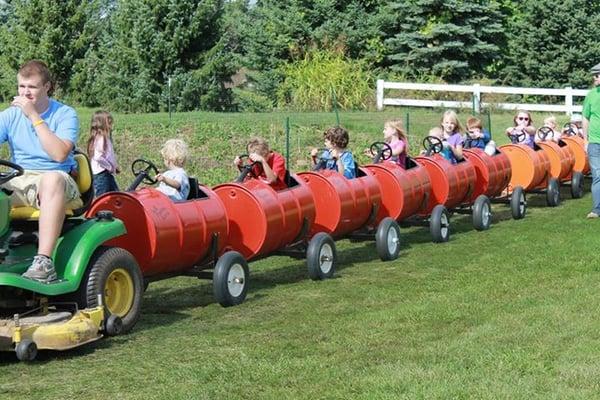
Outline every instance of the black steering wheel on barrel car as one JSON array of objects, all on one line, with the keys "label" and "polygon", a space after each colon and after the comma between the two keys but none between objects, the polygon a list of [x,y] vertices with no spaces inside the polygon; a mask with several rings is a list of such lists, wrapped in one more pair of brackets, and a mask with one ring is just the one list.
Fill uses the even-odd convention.
[{"label": "black steering wheel on barrel car", "polygon": [[388,160],[392,157],[393,153],[391,146],[387,143],[383,142],[375,142],[370,145],[369,151],[372,157],[372,161],[375,165],[381,161],[384,161]]},{"label": "black steering wheel on barrel car", "polygon": [[[319,148],[317,154],[314,159],[315,164],[313,167],[313,171],[317,171],[319,170],[326,169],[326,165],[328,160],[327,158],[324,158],[324,153],[328,151],[328,149],[323,148]],[[333,162],[336,162],[335,158]]]},{"label": "black steering wheel on barrel car", "polygon": [[443,143],[441,139],[435,136],[426,136],[423,140],[422,145],[423,143],[423,146],[426,151],[426,156],[430,156],[432,154],[437,154],[442,152],[443,148]]},{"label": "black steering wheel on barrel car", "polygon": [[480,146],[485,144],[483,138],[471,138],[467,133],[466,137],[464,141],[463,146],[465,149],[469,149],[474,147],[479,148]]},{"label": "black steering wheel on barrel car", "polygon": [[546,126],[543,126],[539,128],[536,134],[541,141],[545,141],[547,139],[548,135],[552,135],[552,137],[554,132],[550,127]]},{"label": "black steering wheel on barrel car", "polygon": [[259,165],[262,167],[261,163],[257,161],[253,161],[250,159],[248,154],[243,154],[238,156],[241,162],[238,166],[240,173],[234,182],[239,183],[243,182],[247,176],[254,178],[258,178],[254,171],[254,166]]},{"label": "black steering wheel on barrel car", "polygon": [[579,129],[577,125],[573,123],[569,122],[563,126],[563,128],[568,135],[571,136],[577,136],[578,134]]},{"label": "black steering wheel on barrel car", "polygon": [[159,173],[158,169],[155,164],[150,161],[143,159],[137,159],[132,162],[131,167],[132,172],[135,178],[133,182],[125,191],[133,191],[143,182],[152,185],[157,183],[156,177]]},{"label": "black steering wheel on barrel car", "polygon": [[0,166],[4,166],[13,169],[10,171],[0,171],[0,185],[4,184],[16,177],[23,175],[24,169],[20,165],[4,160],[0,160]]},{"label": "black steering wheel on barrel car", "polygon": [[516,128],[513,128],[513,129],[510,134],[511,143],[513,144],[517,144],[525,140],[526,134],[522,129],[519,133]]}]

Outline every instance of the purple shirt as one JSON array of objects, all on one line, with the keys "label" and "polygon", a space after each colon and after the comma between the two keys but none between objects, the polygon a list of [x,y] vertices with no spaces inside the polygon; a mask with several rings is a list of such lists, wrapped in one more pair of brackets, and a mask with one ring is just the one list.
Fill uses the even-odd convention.
[{"label": "purple shirt", "polygon": [[106,144],[106,148],[104,151],[104,136],[99,135],[94,143],[94,151],[93,155],[91,159],[91,165],[93,174],[99,174],[105,170],[113,174],[116,172],[116,167],[117,167],[115,154],[113,148],[112,143],[109,139]]},{"label": "purple shirt", "polygon": [[393,161],[401,167],[405,169],[406,161],[406,155],[408,152],[408,143],[401,139],[393,142],[389,144],[393,152],[400,150],[400,152],[397,156],[392,156],[391,160]]}]

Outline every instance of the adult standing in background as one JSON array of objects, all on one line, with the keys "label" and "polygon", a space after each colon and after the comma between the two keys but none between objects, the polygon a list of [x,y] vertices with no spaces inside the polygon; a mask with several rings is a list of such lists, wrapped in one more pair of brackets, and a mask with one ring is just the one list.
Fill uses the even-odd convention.
[{"label": "adult standing in background", "polygon": [[592,174],[592,185],[591,189],[593,202],[592,209],[588,214],[586,218],[598,218],[600,215],[600,63],[591,68],[594,87],[588,93],[584,101],[583,108],[582,134],[587,147],[588,158]]}]

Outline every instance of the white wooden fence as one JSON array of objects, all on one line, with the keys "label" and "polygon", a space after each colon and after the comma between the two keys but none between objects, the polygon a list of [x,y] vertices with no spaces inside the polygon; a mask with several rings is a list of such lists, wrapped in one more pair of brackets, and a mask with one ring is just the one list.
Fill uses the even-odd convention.
[{"label": "white wooden fence", "polygon": [[[377,80],[377,109],[382,110],[385,105],[402,106],[457,108],[474,108],[475,112],[480,112],[481,108],[491,106],[497,108],[511,110],[521,109],[533,111],[565,112],[568,116],[575,112],[581,112],[583,106],[573,104],[573,97],[585,97],[588,92],[588,89],[575,89],[568,87],[561,89],[531,88],[484,86],[478,84],[468,85],[424,84],[413,83],[387,82],[383,80]],[[388,98],[384,97],[386,89],[434,91],[472,93],[472,101],[421,100],[401,98]],[[489,103],[482,101],[482,94],[489,93],[527,95],[556,96],[565,98],[564,104],[496,103]]]}]

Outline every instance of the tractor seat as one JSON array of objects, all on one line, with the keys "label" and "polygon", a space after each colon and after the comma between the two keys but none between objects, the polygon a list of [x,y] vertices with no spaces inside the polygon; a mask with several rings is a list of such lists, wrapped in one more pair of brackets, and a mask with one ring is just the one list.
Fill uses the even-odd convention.
[{"label": "tractor seat", "polygon": [[[93,176],[89,159],[85,154],[79,151],[76,151],[74,157],[77,164],[77,176],[74,178],[78,186],[79,191],[81,195],[83,206],[77,209],[66,209],[64,214],[68,217],[78,216],[84,213],[89,207],[94,197],[93,182]],[[40,210],[33,207],[26,206],[12,207],[10,215],[12,220],[38,220],[39,218]]]}]

